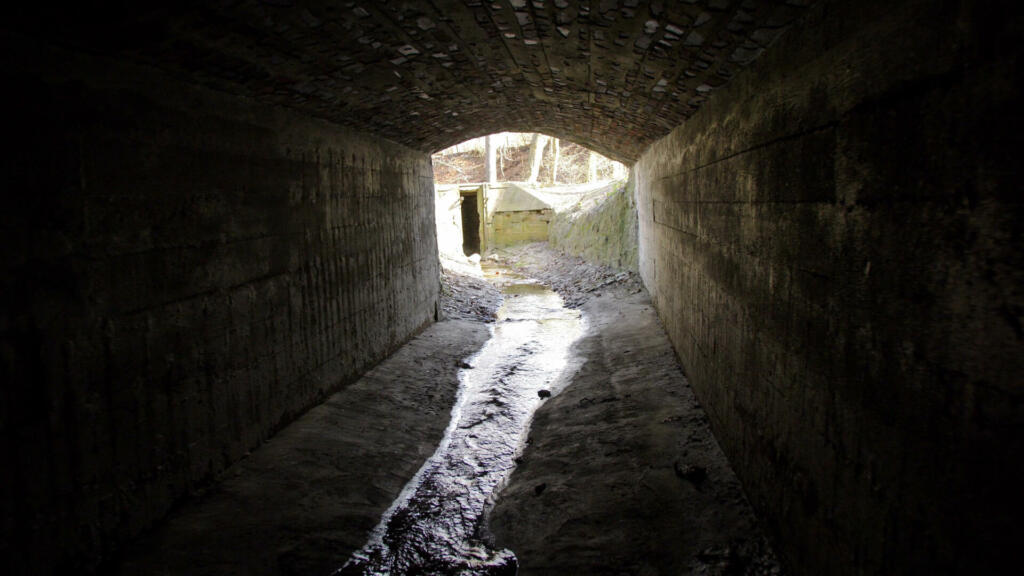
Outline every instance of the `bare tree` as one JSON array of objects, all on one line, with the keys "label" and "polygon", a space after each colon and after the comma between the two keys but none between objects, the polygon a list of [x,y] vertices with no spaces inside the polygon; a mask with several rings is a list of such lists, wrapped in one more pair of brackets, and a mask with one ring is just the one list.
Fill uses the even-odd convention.
[{"label": "bare tree", "polygon": [[534,184],[537,180],[541,166],[544,151],[549,137],[541,134],[534,134],[531,140],[530,149],[530,173],[528,183]]},{"label": "bare tree", "polygon": [[613,172],[613,179],[620,180],[626,178],[628,173],[625,166],[621,163],[617,162],[612,162]]},{"label": "bare tree", "polygon": [[[446,156],[438,154],[433,156],[432,161],[435,166],[435,178],[447,183],[468,181],[463,162],[458,156],[454,160],[449,160]],[[456,173],[454,177],[450,175],[438,178],[436,167],[440,166]]]},{"label": "bare tree", "polygon": [[557,137],[552,139],[553,155],[553,159],[550,178],[550,182],[553,184],[557,184],[558,178],[558,167],[560,159],[560,141]]},{"label": "bare tree", "polygon": [[597,180],[597,166],[598,162],[597,153],[590,149],[588,156],[588,177],[587,181],[592,182]]},{"label": "bare tree", "polygon": [[496,148],[493,135],[488,135],[485,140],[486,162],[486,181],[492,184],[497,181],[496,162]]}]

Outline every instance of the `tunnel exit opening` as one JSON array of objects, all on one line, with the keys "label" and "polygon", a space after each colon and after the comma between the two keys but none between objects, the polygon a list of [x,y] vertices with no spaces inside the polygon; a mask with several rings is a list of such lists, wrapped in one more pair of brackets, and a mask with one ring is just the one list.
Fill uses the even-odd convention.
[{"label": "tunnel exit opening", "polygon": [[[438,247],[441,258],[460,262],[477,254],[484,259],[517,246],[543,242],[559,245],[568,240],[581,246],[603,246],[615,250],[620,246],[618,225],[590,226],[578,218],[600,220],[596,215],[608,201],[622,196],[628,175],[627,167],[579,144],[542,134],[503,132],[473,139],[432,154]],[[616,224],[621,219],[636,220],[633,216],[616,214],[601,217]],[[600,259],[615,266],[624,266],[617,257]],[[583,230],[590,235],[586,238],[576,238]]]}]

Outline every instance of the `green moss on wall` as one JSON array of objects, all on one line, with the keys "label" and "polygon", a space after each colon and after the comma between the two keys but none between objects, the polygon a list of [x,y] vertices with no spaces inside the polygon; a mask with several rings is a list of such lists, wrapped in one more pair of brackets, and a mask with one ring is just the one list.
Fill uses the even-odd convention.
[{"label": "green moss on wall", "polygon": [[556,213],[549,226],[549,244],[564,252],[579,256],[589,261],[635,272],[638,268],[637,229],[637,215],[634,198],[634,181],[632,177],[627,181],[621,181],[610,184],[603,196],[595,202],[587,202]]}]

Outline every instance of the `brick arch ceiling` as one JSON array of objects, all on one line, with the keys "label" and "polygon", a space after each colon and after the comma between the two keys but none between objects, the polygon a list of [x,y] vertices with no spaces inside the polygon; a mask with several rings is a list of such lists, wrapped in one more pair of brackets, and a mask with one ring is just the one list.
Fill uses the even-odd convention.
[{"label": "brick arch ceiling", "polygon": [[297,0],[217,1],[105,15],[107,27],[91,41],[111,43],[105,35],[122,38],[121,44],[111,48],[180,73],[198,83],[293,109],[430,152],[473,137],[505,130],[538,131],[579,142],[613,158],[630,163],[650,144],[689,117],[742,67],[754,60],[813,0]]}]

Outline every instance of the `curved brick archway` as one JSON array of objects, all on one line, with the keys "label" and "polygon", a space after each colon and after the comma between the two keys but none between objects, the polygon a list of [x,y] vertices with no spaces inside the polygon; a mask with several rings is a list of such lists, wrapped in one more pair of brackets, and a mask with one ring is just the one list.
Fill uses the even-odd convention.
[{"label": "curved brick archway", "polygon": [[[607,0],[578,1],[560,0],[437,0],[433,2],[339,2],[308,0],[220,2],[190,10],[145,8],[145,13],[64,14],[64,28],[48,17],[38,26],[62,40],[78,34],[77,41],[100,46],[121,41],[116,49],[188,76],[189,80],[336,122],[419,149],[432,152],[476,136],[507,130],[536,131],[574,140],[619,161],[634,162],[646,147],[691,116],[712,93],[753,60],[802,12],[810,0],[691,0],[683,1]],[[84,33],[79,21],[85,17],[102,21]]]}]

